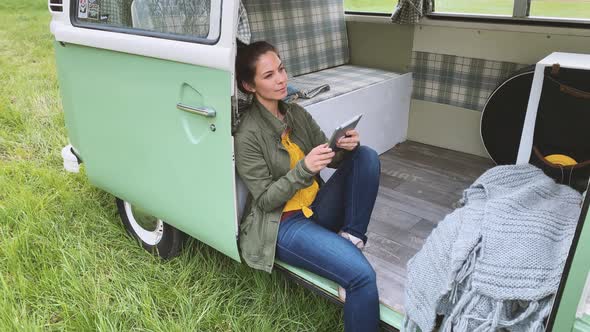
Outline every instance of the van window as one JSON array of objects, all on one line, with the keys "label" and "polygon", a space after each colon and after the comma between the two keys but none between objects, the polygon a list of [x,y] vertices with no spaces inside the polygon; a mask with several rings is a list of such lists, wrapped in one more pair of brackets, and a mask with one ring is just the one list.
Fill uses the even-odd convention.
[{"label": "van window", "polygon": [[574,18],[590,20],[590,0],[580,0],[560,1],[556,0],[552,1],[538,1],[532,1],[530,5],[530,16],[561,18]]},{"label": "van window", "polygon": [[344,7],[345,11],[350,12],[355,12],[378,13],[391,13],[397,1],[385,0],[373,0],[369,1],[363,0],[344,0]]},{"label": "van window", "polygon": [[460,13],[467,14],[476,14],[499,15],[512,16],[514,4],[514,0],[502,0],[490,1],[474,0],[470,1],[460,0],[435,0],[434,12]]},{"label": "van window", "polygon": [[[461,16],[473,14],[494,17],[514,17],[536,19],[541,19],[544,21],[565,21],[572,20],[585,22],[590,20],[590,0],[491,0],[424,0],[427,1],[432,1],[434,10],[432,14],[444,14],[445,16],[454,15]],[[384,0],[375,0],[371,1],[363,0],[344,0],[344,7],[347,12],[383,14],[391,14],[393,9],[398,1]]]},{"label": "van window", "polygon": [[492,1],[486,0],[434,0],[435,8],[434,12],[447,13],[480,14],[487,15],[499,15],[523,17],[538,17],[567,18],[590,19],[590,0],[537,0],[533,1],[511,0],[496,0]]},{"label": "van window", "polygon": [[72,23],[77,26],[122,32],[166,38],[183,40],[187,39],[209,43],[218,39],[220,34],[221,0],[76,0],[72,9]]}]

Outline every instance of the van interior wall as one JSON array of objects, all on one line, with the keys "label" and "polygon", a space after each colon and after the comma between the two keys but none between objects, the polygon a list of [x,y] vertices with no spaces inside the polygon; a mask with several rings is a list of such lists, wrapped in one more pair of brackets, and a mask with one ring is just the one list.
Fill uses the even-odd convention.
[{"label": "van interior wall", "polygon": [[[347,23],[352,64],[357,64],[401,72],[413,71],[412,58],[420,54],[448,55],[470,59],[520,66],[535,63],[554,51],[581,53],[590,53],[590,29],[586,29],[465,22],[424,19],[417,25],[402,25],[392,24],[387,17],[370,19],[357,16],[347,16]],[[481,103],[468,108],[456,105],[431,101],[416,93],[416,84],[409,117],[408,139],[414,141],[481,156],[489,157],[481,141],[479,128],[482,108]]]},{"label": "van interior wall", "polygon": [[380,69],[401,73],[405,73],[410,71],[410,66],[414,34],[414,27],[410,25],[384,24],[347,20],[346,24],[349,42],[350,56],[350,60],[351,64]]}]

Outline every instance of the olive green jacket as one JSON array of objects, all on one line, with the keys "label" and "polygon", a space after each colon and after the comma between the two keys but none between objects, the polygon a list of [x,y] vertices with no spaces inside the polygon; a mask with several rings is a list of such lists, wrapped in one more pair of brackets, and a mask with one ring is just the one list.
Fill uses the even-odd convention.
[{"label": "olive green jacket", "polygon": [[[311,185],[316,175],[309,171],[301,159],[294,168],[290,170],[290,156],[281,143],[281,135],[288,126],[291,130],[290,139],[299,146],[306,155],[315,147],[328,141],[325,135],[309,113],[299,105],[279,102],[279,107],[285,114],[283,121],[279,120],[262,105],[255,100],[249,110],[244,113],[235,136],[235,155],[237,172],[250,191],[240,226],[239,242],[242,257],[249,266],[269,272],[272,270],[280,218],[285,204],[299,190]],[[348,151],[342,150],[337,153],[328,167],[336,168],[345,156]]]}]

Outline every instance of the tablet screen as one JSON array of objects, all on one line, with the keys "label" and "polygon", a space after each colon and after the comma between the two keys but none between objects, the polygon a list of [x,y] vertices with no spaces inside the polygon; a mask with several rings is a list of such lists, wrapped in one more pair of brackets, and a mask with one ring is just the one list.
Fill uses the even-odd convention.
[{"label": "tablet screen", "polygon": [[350,119],[336,128],[331,137],[329,143],[329,147],[333,150],[337,150],[336,144],[339,139],[344,136],[345,136],[347,131],[354,129],[360,120],[363,114],[360,114]]}]

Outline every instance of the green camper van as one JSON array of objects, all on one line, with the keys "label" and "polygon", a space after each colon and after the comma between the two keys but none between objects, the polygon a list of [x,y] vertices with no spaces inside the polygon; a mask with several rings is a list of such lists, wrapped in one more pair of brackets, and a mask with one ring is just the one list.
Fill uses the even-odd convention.
[{"label": "green camper van", "polygon": [[[382,169],[379,193],[371,222],[365,254],[377,272],[382,325],[393,330],[402,328],[405,313],[403,302],[407,262],[419,251],[438,222],[455,209],[464,189],[498,162],[527,163],[535,156],[533,146],[538,111],[545,102],[543,86],[547,70],[575,70],[578,75],[590,75],[590,22],[575,19],[535,18],[529,15],[531,2],[516,0],[506,15],[443,13],[429,1],[400,1],[393,14],[346,11],[342,0],[191,0],[49,0],[60,89],[70,145],[63,148],[64,165],[70,172],[84,166],[91,184],[113,195],[126,230],[149,251],[167,259],[178,254],[187,235],[201,241],[240,263],[239,247],[240,221],[248,192],[234,169],[234,134],[248,100],[237,90],[234,65],[238,45],[264,39],[277,47],[289,72],[290,82],[305,92],[324,84],[330,86],[311,98],[303,93],[295,102],[305,107],[328,136],[336,127],[362,110],[364,116],[358,127],[362,141],[380,154]],[[590,331],[589,273],[590,265],[590,194],[586,197],[546,329],[556,331]],[[276,260],[274,267],[316,292],[339,303],[336,283]],[[586,140],[576,141],[577,150],[590,151],[590,138],[586,131]],[[587,101],[583,86],[576,86],[579,99]],[[588,126],[588,120],[574,118],[569,121]],[[501,120],[488,120],[487,115],[503,114]],[[327,180],[332,171],[324,170],[320,175]],[[515,84],[522,77],[526,84]]]}]

